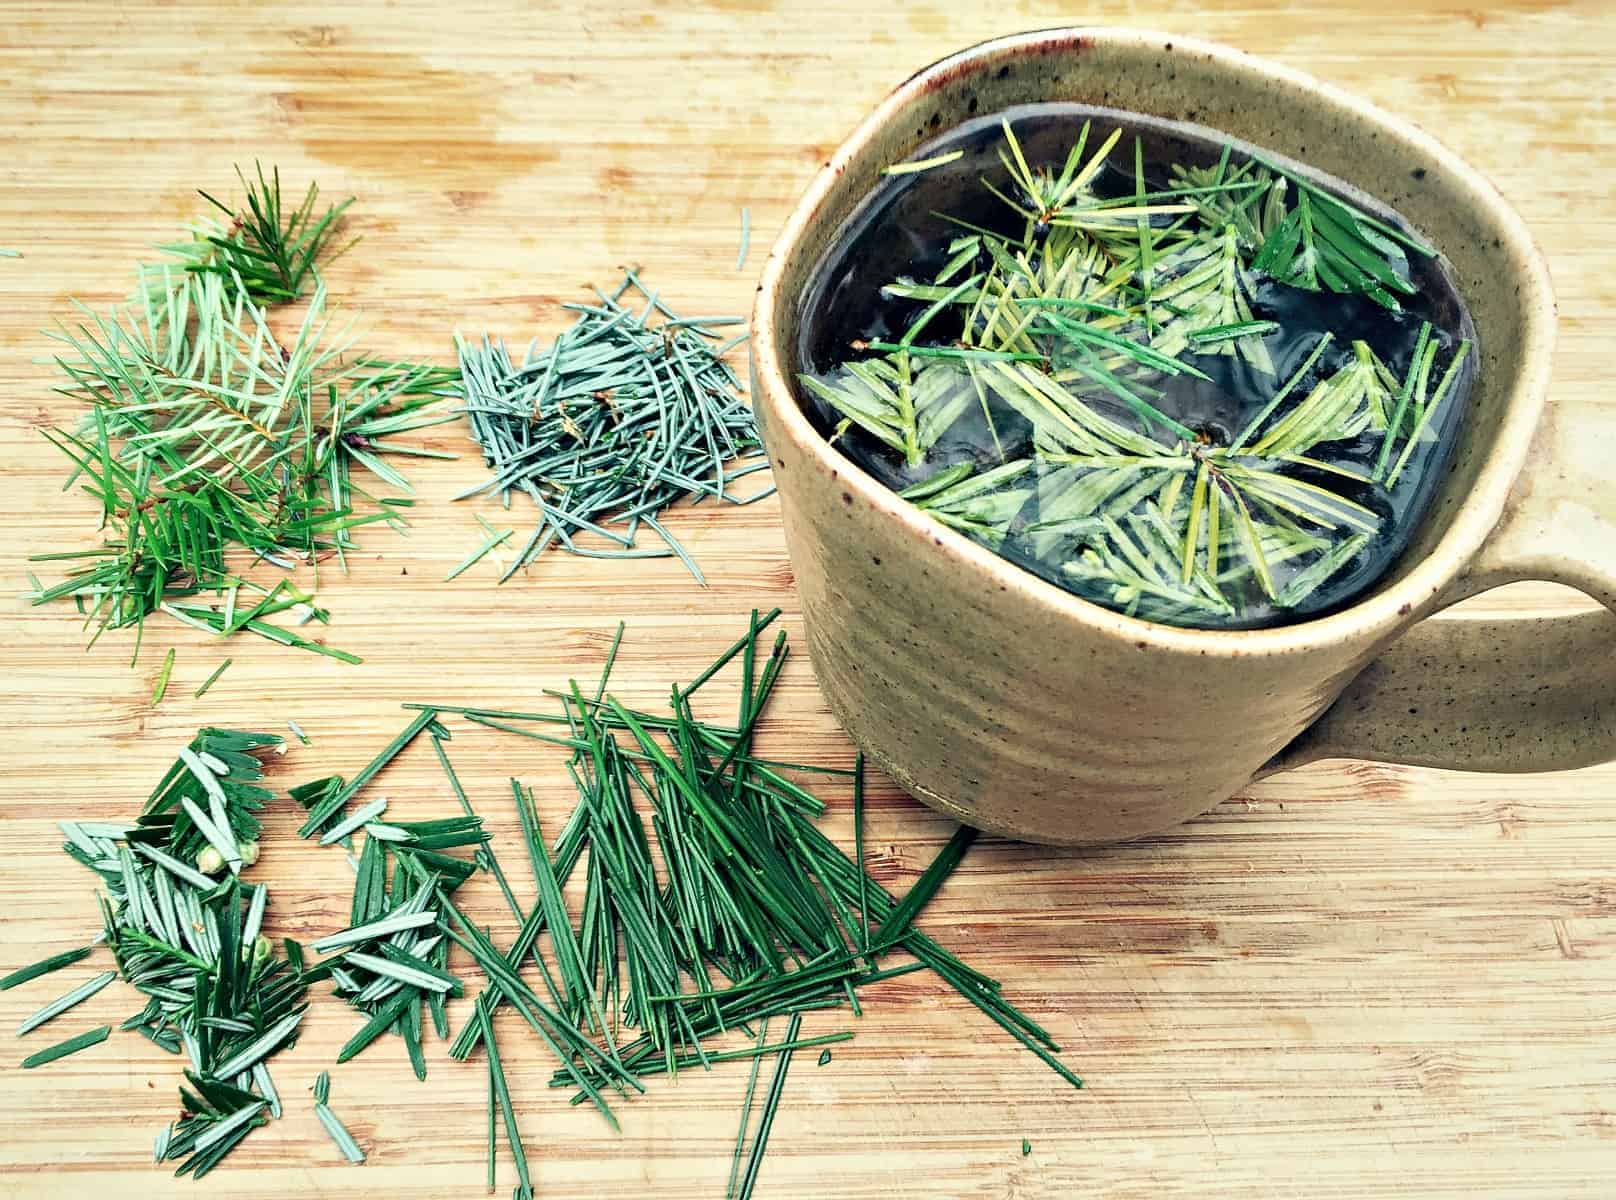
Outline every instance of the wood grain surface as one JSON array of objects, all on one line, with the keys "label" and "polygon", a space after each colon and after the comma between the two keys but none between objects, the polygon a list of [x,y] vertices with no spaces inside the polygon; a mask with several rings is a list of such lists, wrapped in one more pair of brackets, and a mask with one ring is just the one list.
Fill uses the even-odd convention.
[{"label": "wood grain surface", "polygon": [[[238,638],[232,668],[203,703],[190,695],[223,654],[198,633],[154,623],[136,670],[123,635],[87,654],[70,608],[27,609],[25,555],[86,544],[92,516],[38,430],[74,416],[52,388],[41,330],[69,313],[69,296],[104,305],[123,297],[142,249],[199,211],[194,187],[228,188],[232,162],[260,158],[357,201],[351,226],[365,239],[330,278],[377,350],[449,361],[451,331],[553,334],[563,302],[634,261],[687,312],[743,311],[753,276],[734,267],[741,206],[752,211],[753,265],[826,152],[891,85],[940,54],[992,34],[1101,17],[1220,39],[1315,73],[1417,119],[1498,181],[1548,250],[1563,312],[1556,399],[1605,405],[1615,311],[1616,24],[1609,1],[1243,0],[1239,3],[916,5],[705,0],[684,4],[129,3],[0,5],[0,243],[24,254],[0,263],[0,552],[4,570],[0,776],[0,972],[83,941],[96,925],[91,878],[59,853],[58,817],[127,818],[199,722],[277,729],[295,717],[315,739],[276,768],[282,785],[359,766],[404,723],[398,702],[423,696],[522,707],[543,686],[597,670],[616,618],[631,622],[618,679],[625,696],[655,702],[738,634],[749,608],[781,605],[800,648],[798,609],[773,505],[679,511],[672,525],[708,570],[703,591],[672,560],[613,563],[552,557],[502,588],[491,562],[440,582],[480,537],[470,506],[448,500],[482,472],[457,426],[428,439],[462,457],[415,468],[421,499],[408,537],[366,530],[351,576],[322,579],[332,643],[365,656],[357,668]],[[923,926],[990,973],[1060,1040],[1089,1087],[1074,1093],[928,975],[883,983],[860,1019],[816,1013],[804,1032],[857,1031],[825,1067],[798,1056],[758,1188],[758,1197],[1609,1197],[1616,1165],[1616,768],[1504,779],[1335,762],[1267,781],[1172,834],[1107,852],[1055,852],[984,840],[926,913]],[[334,1070],[333,1104],[371,1154],[368,1166],[345,1167],[317,1124],[306,1090],[356,1024],[349,1010],[321,995],[295,1050],[274,1060],[288,1112],[197,1185],[149,1163],[152,1135],[173,1115],[180,1064],[131,1033],[35,1072],[16,1069],[25,1053],[137,1007],[122,983],[0,1055],[0,1192],[7,1196],[451,1197],[483,1191],[484,1073],[430,1047],[430,1080],[416,1084],[395,1041]],[[622,1135],[547,1089],[547,1054],[514,1024],[504,1040],[541,1197],[722,1195],[745,1068],[688,1073],[621,1107]],[[271,933],[311,936],[342,926],[351,878],[340,854],[297,842],[283,807],[257,874],[272,885]],[[504,847],[516,828],[499,799],[512,773],[535,784],[548,828],[570,804],[556,755],[468,734],[457,761]],[[905,889],[952,829],[882,781],[873,788],[868,847],[879,878]],[[779,756],[850,759],[799,652],[764,733]],[[435,767],[410,755],[378,784],[408,816],[447,812]],[[91,973],[89,963],[0,995],[3,1028]],[[1566,605],[1565,596],[1541,587],[1483,598],[1491,609]],[[149,703],[165,646],[179,648],[167,701]],[[847,795],[831,788],[831,832],[851,845]],[[493,917],[493,890],[477,880],[474,909]]]}]

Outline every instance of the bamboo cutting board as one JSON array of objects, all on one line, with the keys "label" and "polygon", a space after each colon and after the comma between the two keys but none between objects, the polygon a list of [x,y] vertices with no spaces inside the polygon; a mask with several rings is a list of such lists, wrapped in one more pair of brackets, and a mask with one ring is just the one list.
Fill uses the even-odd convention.
[{"label": "bamboo cutting board", "polygon": [[[223,655],[199,634],[155,623],[136,670],[120,635],[87,654],[70,608],[26,609],[25,555],[86,544],[92,518],[37,428],[71,419],[39,357],[70,296],[105,305],[127,293],[134,261],[199,209],[193,188],[228,189],[232,162],[277,162],[288,182],[358,196],[351,227],[365,239],[330,275],[376,351],[448,361],[451,333],[554,334],[563,302],[632,261],[684,312],[744,311],[766,243],[825,154],[888,87],[936,56],[988,35],[1103,16],[1226,41],[1308,70],[1413,116],[1496,179],[1549,251],[1562,306],[1557,397],[1606,404],[1616,230],[1604,216],[1616,181],[1616,28],[1605,0],[1416,5],[1379,0],[1077,6],[1032,1],[967,12],[951,6],[708,0],[677,6],[130,3],[0,9],[0,117],[10,136],[0,167],[0,242],[25,256],[0,262],[0,523],[7,595],[0,649],[6,742],[0,757],[0,972],[83,941],[95,927],[92,879],[59,853],[58,817],[127,818],[200,722],[279,730],[293,717],[313,736],[275,768],[280,785],[359,767],[402,726],[408,698],[530,707],[538,688],[597,671],[617,617],[631,624],[616,680],[625,698],[655,703],[743,630],[748,609],[781,605],[797,647],[763,737],[774,755],[846,763],[851,753],[815,693],[774,506],[680,511],[672,526],[708,571],[703,591],[672,560],[619,563],[552,558],[500,588],[492,562],[440,582],[480,538],[469,506],[448,501],[482,471],[456,426],[426,439],[462,457],[413,469],[421,497],[408,538],[367,530],[350,576],[322,579],[333,643],[365,657],[357,668],[238,638],[234,665],[203,703],[190,695]],[[797,1056],[762,1174],[758,1197],[1605,1197],[1616,1174],[1616,768],[1505,779],[1335,762],[1265,782],[1176,832],[1119,849],[1077,854],[982,841],[924,916],[923,927],[990,974],[1061,1041],[1089,1088],[1074,1093],[928,975],[908,975],[872,990],[864,1019],[815,1013],[804,1032],[857,1031],[825,1067]],[[273,1060],[288,1111],[197,1185],[149,1163],[151,1137],[174,1113],[179,1064],[131,1033],[35,1072],[14,1066],[32,1050],[138,1007],[120,984],[0,1055],[0,1194],[19,1197],[448,1197],[483,1189],[484,1073],[430,1048],[428,1082],[416,1084],[395,1040],[334,1071],[333,1104],[371,1154],[366,1167],[343,1166],[314,1118],[306,1089],[356,1025],[352,1012],[320,994],[296,1049]],[[541,1197],[722,1195],[745,1065],[685,1074],[620,1107],[621,1137],[547,1089],[547,1054],[513,1024],[503,1042]],[[309,937],[341,927],[352,879],[340,855],[297,842],[283,810],[255,875],[271,885],[270,933]],[[502,846],[515,846],[506,777],[531,781],[550,829],[571,801],[556,755],[468,734],[456,762]],[[952,827],[877,780],[867,833],[874,872],[894,890],[907,888]],[[378,782],[406,817],[448,812],[435,767],[411,754]],[[0,995],[4,1028],[92,972],[86,964]],[[1543,609],[1577,602],[1543,588],[1487,597],[1482,606]],[[168,644],[179,649],[168,699],[152,708],[152,681]],[[846,792],[829,789],[831,833],[851,846]],[[755,229],[750,265],[734,269],[741,206]],[[481,879],[473,908],[496,912]]]}]

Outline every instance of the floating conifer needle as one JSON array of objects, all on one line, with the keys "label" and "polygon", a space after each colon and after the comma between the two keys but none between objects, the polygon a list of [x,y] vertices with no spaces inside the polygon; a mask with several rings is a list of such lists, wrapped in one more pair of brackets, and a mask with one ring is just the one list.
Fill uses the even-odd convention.
[{"label": "floating conifer needle", "polygon": [[920,172],[949,164],[963,157],[964,150],[955,150],[946,153],[918,160],[912,160],[893,164],[883,168],[883,175],[896,175]]}]

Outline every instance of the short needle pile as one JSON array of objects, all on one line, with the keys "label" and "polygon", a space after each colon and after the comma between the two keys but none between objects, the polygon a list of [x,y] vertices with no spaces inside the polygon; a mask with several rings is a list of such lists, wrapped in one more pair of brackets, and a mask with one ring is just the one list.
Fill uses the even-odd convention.
[{"label": "short needle pile", "polygon": [[[487,336],[477,343],[457,342],[465,389],[465,415],[493,476],[462,496],[498,494],[508,506],[512,493],[524,493],[538,511],[538,522],[503,573],[505,579],[553,545],[585,557],[679,557],[700,582],[701,570],[658,519],[670,503],[691,496],[746,505],[773,491],[771,487],[738,496],[733,485],[744,476],[767,469],[766,460],[729,467],[736,458],[761,454],[752,414],[723,355],[745,336],[723,342],[716,330],[743,323],[740,317],[679,317],[631,270],[612,293],[597,293],[598,303],[566,305],[577,321],[541,352],[531,343],[519,361]],[[662,545],[641,546],[638,536],[643,526],[656,534]]]}]

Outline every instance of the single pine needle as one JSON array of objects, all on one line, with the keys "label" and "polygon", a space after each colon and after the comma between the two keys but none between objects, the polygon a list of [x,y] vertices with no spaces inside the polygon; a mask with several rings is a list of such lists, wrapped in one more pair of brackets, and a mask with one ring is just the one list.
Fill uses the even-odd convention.
[{"label": "single pine needle", "polygon": [[105,972],[89,980],[27,1017],[19,1024],[16,1036],[21,1037],[95,995],[117,977],[117,972]]},{"label": "single pine needle", "polygon": [[170,647],[167,651],[154,685],[151,702],[154,706],[160,703],[165,695],[176,657],[176,648]]},{"label": "single pine needle", "polygon": [[514,535],[515,529],[490,531],[474,550],[445,576],[445,581],[452,580],[474,565],[500,545]]},{"label": "single pine needle", "polygon": [[16,970],[0,979],[0,992],[82,960],[92,952],[94,946],[85,946],[57,954]]},{"label": "single pine needle", "polygon": [[210,690],[232,663],[233,659],[227,657],[215,668],[193,694],[194,698],[200,698]]},{"label": "single pine needle", "polygon": [[316,1103],[315,1110],[317,1117],[349,1163],[362,1164],[367,1160],[364,1152],[341,1121],[327,1105]]},{"label": "single pine needle", "polygon": [[733,1200],[738,1181],[756,1087],[767,1037],[768,1018],[766,1016],[760,1024],[756,1050],[752,1057],[752,1064],[743,1100],[736,1142],[732,1156],[731,1168],[725,1192],[725,1200]]},{"label": "single pine needle", "polygon": [[110,1036],[111,1026],[102,1026],[96,1029],[83,1033],[29,1056],[22,1061],[21,1066],[25,1069],[31,1069],[67,1056],[105,1041]]},{"label": "single pine needle", "polygon": [[883,168],[882,174],[889,176],[909,174],[926,171],[958,161],[964,154],[964,150],[956,150],[918,160],[911,160],[889,165]]},{"label": "single pine needle", "polygon": [[[736,1200],[748,1200],[752,1195],[761,1167],[772,1125],[780,1103],[792,1054],[788,1048],[780,1053],[744,1175],[736,1195]],[[786,1040],[790,1042],[795,1040],[801,1024],[801,1013],[793,1013]]]},{"label": "single pine needle", "polygon": [[336,933],[310,943],[309,948],[316,953],[323,954],[342,947],[361,943],[410,929],[415,929],[434,924],[438,919],[435,911],[428,910],[422,912],[402,913]]}]

